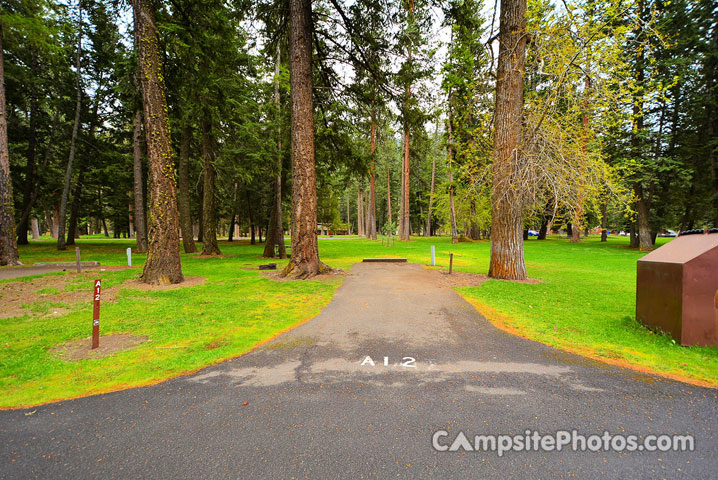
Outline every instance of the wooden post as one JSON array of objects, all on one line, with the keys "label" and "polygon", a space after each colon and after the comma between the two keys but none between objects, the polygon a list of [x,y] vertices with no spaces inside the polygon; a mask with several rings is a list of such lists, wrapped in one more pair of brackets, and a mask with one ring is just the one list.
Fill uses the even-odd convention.
[{"label": "wooden post", "polygon": [[450,274],[452,273],[453,267],[453,253],[450,253],[449,273]]},{"label": "wooden post", "polygon": [[76,255],[76,267],[77,273],[81,273],[81,262],[80,247],[75,247]]},{"label": "wooden post", "polygon": [[101,279],[96,279],[94,282],[93,311],[92,336],[92,344],[91,348],[95,349],[99,347],[99,329],[100,307],[101,283]]}]

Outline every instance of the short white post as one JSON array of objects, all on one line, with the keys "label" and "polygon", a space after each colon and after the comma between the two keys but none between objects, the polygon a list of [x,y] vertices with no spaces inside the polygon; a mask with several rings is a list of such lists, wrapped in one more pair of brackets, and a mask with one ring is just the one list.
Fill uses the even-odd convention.
[{"label": "short white post", "polygon": [[127,256],[128,266],[131,267],[132,265],[132,249],[129,247],[128,246],[126,253],[127,251]]},{"label": "short white post", "polygon": [[431,266],[435,266],[435,247],[433,244],[431,247]]}]

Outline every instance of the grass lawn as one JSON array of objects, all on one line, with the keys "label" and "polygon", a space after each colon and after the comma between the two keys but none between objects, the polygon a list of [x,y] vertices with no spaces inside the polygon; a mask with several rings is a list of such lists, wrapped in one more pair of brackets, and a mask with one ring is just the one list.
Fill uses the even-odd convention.
[{"label": "grass lawn", "polygon": [[[223,258],[201,258],[196,255],[183,255],[184,275],[206,277],[205,284],[168,291],[143,291],[122,283],[139,275],[139,269],[102,272],[103,290],[112,292],[117,301],[102,303],[101,334],[130,333],[151,339],[137,348],[104,358],[71,362],[59,359],[50,349],[65,341],[86,337],[90,334],[92,274],[59,273],[55,275],[64,292],[87,288],[89,301],[72,305],[56,305],[42,297],[58,293],[59,288],[44,287],[24,306],[31,312],[19,317],[0,319],[0,407],[28,405],[157,382],[247,352],[260,343],[316,315],[329,301],[342,280],[340,276],[321,281],[276,282],[257,272],[263,245],[221,242]],[[718,348],[680,347],[667,336],[655,334],[635,322],[635,289],[636,261],[642,254],[626,248],[628,238],[611,238],[606,244],[593,237],[577,245],[563,239],[529,240],[525,248],[529,276],[541,281],[533,284],[490,280],[477,287],[461,287],[456,289],[499,327],[550,345],[606,361],[718,387]],[[489,244],[485,241],[452,245],[449,238],[419,238],[389,247],[359,238],[335,237],[320,240],[320,256],[328,265],[346,270],[364,257],[401,256],[422,264],[428,263],[430,245],[436,245],[437,263],[444,269],[448,268],[448,252],[454,252],[454,269],[461,272],[484,273],[488,270]],[[79,240],[84,260],[99,260],[103,266],[126,265],[125,250],[133,241],[94,239]],[[27,263],[59,259],[74,260],[74,249],[59,254],[50,241],[40,241],[21,248],[21,259]],[[145,258],[135,254],[132,261],[140,266]]]}]

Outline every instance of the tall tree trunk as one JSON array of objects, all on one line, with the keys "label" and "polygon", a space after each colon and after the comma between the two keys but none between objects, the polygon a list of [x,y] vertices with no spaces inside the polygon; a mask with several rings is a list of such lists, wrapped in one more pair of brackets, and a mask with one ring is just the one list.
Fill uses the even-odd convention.
[{"label": "tall tree trunk", "polygon": [[716,129],[715,122],[716,108],[718,108],[718,87],[716,84],[716,78],[718,75],[718,22],[713,22],[712,35],[711,41],[709,45],[709,50],[712,54],[707,56],[706,65],[706,90],[708,97],[707,102],[705,102],[706,114],[706,143],[710,146],[708,154],[709,165],[711,170],[712,202],[713,212],[712,219],[714,228],[718,228],[718,159],[716,155]]},{"label": "tall tree trunk", "polygon": [[[400,237],[404,229],[404,223],[405,219],[404,216],[404,200],[405,178],[405,171],[403,165],[403,155],[402,155],[400,173],[401,171],[400,202],[398,232],[398,234]],[[402,141],[402,154],[404,150],[403,143]],[[407,139],[404,135],[404,141]]]},{"label": "tall tree trunk", "polygon": [[312,65],[312,17],[311,0],[289,0],[290,31],[290,74],[292,142],[292,184],[293,188],[292,203],[292,243],[291,260],[283,272],[285,276],[291,275],[300,278],[308,278],[330,269],[319,260],[317,234],[317,196],[315,166],[313,90]]},{"label": "tall tree trunk", "polygon": [[602,230],[601,237],[601,242],[606,242],[608,237],[608,231],[607,227],[608,225],[607,214],[608,204],[606,200],[602,204],[601,226]]},{"label": "tall tree trunk", "polygon": [[538,233],[537,240],[545,240],[547,236],[549,219],[546,215],[543,215],[541,223],[540,228]]},{"label": "tall tree trunk", "polygon": [[[136,238],[136,235],[134,221],[134,206],[132,200],[129,203],[128,213],[129,227],[129,238]],[[90,218],[90,226],[92,223],[92,218]],[[132,196],[132,193],[129,194]]]},{"label": "tall tree trunk", "polygon": [[[73,192],[69,223],[67,233],[66,245],[75,245],[75,238],[79,238],[77,226],[79,218],[80,208],[82,204],[82,195],[84,183],[84,178],[86,167],[89,162],[88,158],[90,154],[87,150],[78,162],[78,177]],[[97,88],[96,95],[92,111],[89,132],[88,136],[89,142],[93,142],[98,118],[98,112],[100,100],[100,88]],[[92,143],[90,143],[88,148],[92,148]]]},{"label": "tall tree trunk", "polygon": [[390,238],[394,233],[393,231],[393,227],[391,227],[392,221],[392,216],[391,193],[391,186],[390,171],[388,163],[386,167],[387,177],[387,225],[389,225],[389,230],[387,234]]},{"label": "tall tree trunk", "polygon": [[275,71],[274,100],[277,111],[277,157],[275,163],[274,195],[269,227],[267,232],[265,246],[263,256],[269,258],[275,257],[275,253],[274,246],[277,245],[278,253],[279,258],[283,259],[287,258],[284,239],[282,199],[282,144],[280,120],[281,120],[280,110],[281,106],[280,101],[281,99],[279,86],[281,58],[281,47],[279,42],[277,42],[277,48],[275,66]]},{"label": "tall tree trunk", "polygon": [[[644,111],[643,100],[645,77],[644,65],[645,59],[643,46],[639,40],[636,44],[635,77],[637,87],[634,91],[632,110],[634,124],[631,135],[631,149],[634,160],[639,161],[643,155],[642,140],[641,135],[644,129]],[[649,207],[642,182],[639,178],[634,182],[633,189],[637,199],[636,206],[638,229],[638,240],[641,251],[652,251],[652,244],[650,238],[650,224],[648,216],[650,205]],[[640,37],[642,33],[642,25],[647,23],[645,18],[646,10],[643,1],[639,0],[637,4],[639,21],[637,25],[636,37]]]},{"label": "tall tree trunk", "polygon": [[363,209],[363,197],[360,183],[357,187],[357,216],[358,236],[364,236],[365,234],[364,226],[365,226],[364,220]]},{"label": "tall tree trunk", "polygon": [[238,184],[239,183],[235,182],[234,186],[232,208],[232,212],[230,224],[228,232],[228,241],[232,243],[234,236],[234,232],[237,220],[238,214],[239,197],[238,190]]},{"label": "tall tree trunk", "polygon": [[371,118],[371,153],[370,176],[370,183],[369,216],[367,237],[373,240],[377,240],[376,211],[375,182],[375,155],[376,133],[376,124],[375,111],[372,109]]},{"label": "tall tree trunk", "polygon": [[220,255],[221,252],[218,246],[216,231],[217,226],[216,211],[215,184],[216,171],[215,170],[215,143],[212,131],[212,122],[209,112],[205,111],[203,115],[202,124],[202,149],[204,164],[203,212],[204,226],[202,255]]},{"label": "tall tree trunk", "polygon": [[250,245],[256,245],[255,230],[255,225],[253,215],[252,202],[251,204],[250,193],[248,189],[245,192],[247,204],[247,209],[249,222],[250,234],[251,238]]},{"label": "tall tree trunk", "polygon": [[[56,240],[58,238],[59,234],[59,205],[54,205],[53,210],[53,228],[51,234],[52,238]],[[107,232],[105,236],[109,236],[107,234]]]},{"label": "tall tree trunk", "polygon": [[140,253],[147,252],[148,246],[144,199],[144,183],[143,174],[141,137],[142,133],[142,113],[140,109],[137,109],[133,121],[133,162],[134,188],[133,192],[134,206],[133,210],[136,236],[136,251]]},{"label": "tall tree trunk", "polygon": [[[34,178],[31,187],[31,191],[29,197],[28,202],[24,204],[20,220],[18,223],[18,241],[20,244],[20,230],[23,224],[27,225],[28,219],[29,219],[38,196],[40,184],[38,177],[39,172],[44,172],[49,162],[52,147],[54,144],[54,139],[56,135],[57,127],[59,120],[59,111],[56,111],[50,129],[50,133],[41,164],[40,168],[36,173],[32,173]],[[56,234],[51,237],[56,239]],[[48,225],[54,225],[54,223],[48,223]],[[51,232],[54,230],[50,227]]]},{"label": "tall tree trunk", "polygon": [[432,168],[431,183],[429,200],[427,218],[425,235],[428,237],[432,236],[432,210],[434,193],[435,183],[436,161],[436,156],[433,156],[432,164]]},{"label": "tall tree trunk", "polygon": [[522,124],[523,100],[523,75],[525,62],[526,32],[526,0],[501,0],[500,24],[495,116],[492,203],[491,254],[489,276],[504,279],[525,279],[527,275],[525,266],[522,235],[523,226],[521,192],[514,183],[514,177],[520,153],[519,148]]},{"label": "tall tree trunk", "polygon": [[132,0],[134,15],[136,43],[138,54],[144,111],[145,131],[148,154],[149,174],[149,199],[148,252],[141,279],[145,283],[152,284],[171,283],[175,284],[183,281],[179,245],[179,228],[177,202],[176,174],[172,150],[164,82],[154,8],[151,0]]},{"label": "tall tree trunk", "polygon": [[629,234],[629,244],[630,248],[638,248],[639,246],[639,237],[638,232],[636,226],[636,222],[632,221],[630,225]]},{"label": "tall tree trunk", "polygon": [[406,241],[410,240],[411,231],[410,218],[410,202],[409,204],[410,196],[410,134],[407,126],[405,131],[403,173],[404,171],[403,199],[402,206],[403,210],[402,217],[403,218],[402,229],[400,232],[400,239]]},{"label": "tall tree trunk", "polygon": [[[81,41],[82,35],[78,32],[78,42],[76,60],[76,67],[77,73],[76,84],[76,108],[72,135],[62,194],[60,203],[57,245],[58,250],[66,250],[65,230],[66,228],[67,205],[71,183],[73,166],[76,149],[76,144],[79,130],[81,107],[82,94],[81,77]],[[79,19],[82,18],[80,9]]]},{"label": "tall tree trunk", "polygon": [[0,21],[0,266],[20,264],[17,247],[16,239],[12,183],[10,174],[9,147],[7,128],[7,121],[5,87],[2,25]]},{"label": "tall tree trunk", "polygon": [[637,214],[638,232],[639,247],[641,251],[649,251],[653,249],[653,245],[651,241],[650,223],[648,217],[648,202],[644,197],[644,193],[641,182],[637,182],[634,186],[634,191],[637,198],[636,205]]},{"label": "tall tree trunk", "polygon": [[346,195],[346,216],[347,230],[347,234],[350,235],[352,234],[352,228],[350,216],[350,202],[348,192]]},{"label": "tall tree trunk", "polygon": [[449,167],[449,208],[452,240],[452,244],[458,244],[458,231],[456,219],[454,199],[453,170],[453,126],[452,108],[453,96],[451,92],[449,95],[449,116],[447,124],[448,136],[447,152]]},{"label": "tall tree trunk", "polygon": [[82,190],[84,182],[85,168],[85,162],[80,161],[78,175],[74,190],[73,191],[73,199],[70,210],[70,216],[67,231],[66,245],[75,245],[75,239],[78,238],[78,231],[77,227],[79,216],[79,210],[82,203]]},{"label": "tall tree trunk", "polygon": [[470,202],[470,220],[467,235],[471,240],[480,240],[480,229],[475,219],[476,219],[477,215],[476,210],[476,203],[473,197]]},{"label": "tall tree trunk", "polygon": [[189,162],[192,134],[192,128],[190,124],[186,123],[183,129],[180,149],[179,168],[179,192],[178,203],[180,219],[180,224],[183,248],[185,253],[195,253],[197,250],[194,240],[194,235],[191,216],[190,205],[190,195]]},{"label": "tall tree trunk", "polygon": [[[22,214],[17,226],[17,245],[23,245],[28,244],[28,228],[29,216],[33,205],[33,191],[36,183],[35,174],[35,158],[37,113],[37,100],[34,90],[30,95],[30,111],[28,139],[27,162],[25,172],[25,181],[23,193],[23,199]],[[33,54],[33,68],[35,62]]]},{"label": "tall tree trunk", "polygon": [[32,235],[33,240],[37,240],[40,239],[41,234],[40,233],[39,226],[39,222],[37,218],[36,217],[32,217],[31,221],[31,225]]}]

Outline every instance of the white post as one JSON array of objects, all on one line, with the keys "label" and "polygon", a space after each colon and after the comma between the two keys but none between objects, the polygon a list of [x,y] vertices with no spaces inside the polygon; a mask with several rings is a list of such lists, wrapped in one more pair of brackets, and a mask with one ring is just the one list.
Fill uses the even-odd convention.
[{"label": "white post", "polygon": [[129,247],[128,246],[126,253],[127,251],[127,256],[128,266],[131,267],[132,265],[132,249]]},{"label": "white post", "polygon": [[435,247],[433,244],[431,247],[431,266],[435,266]]}]

